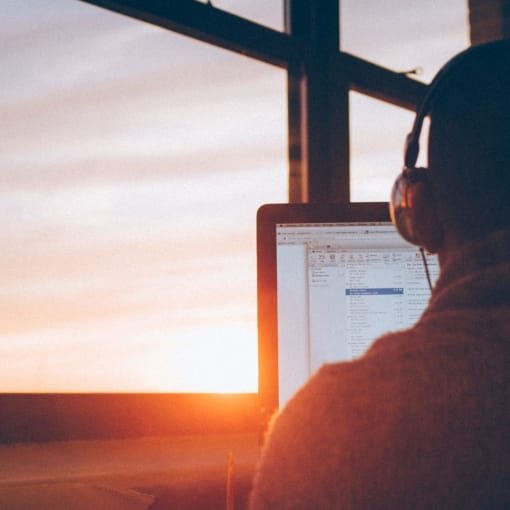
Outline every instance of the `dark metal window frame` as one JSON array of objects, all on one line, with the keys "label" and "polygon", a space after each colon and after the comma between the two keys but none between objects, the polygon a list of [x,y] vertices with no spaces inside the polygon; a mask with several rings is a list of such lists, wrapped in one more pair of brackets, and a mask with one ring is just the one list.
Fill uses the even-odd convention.
[{"label": "dark metal window frame", "polygon": [[[413,110],[423,97],[426,86],[401,74],[339,51],[339,0],[284,0],[285,18],[285,32],[274,30],[194,0],[81,0],[88,3],[153,24],[285,69],[288,75],[288,102],[289,202],[349,202],[349,91],[353,90],[384,101]],[[256,430],[260,423],[265,424],[267,416],[262,413],[257,395],[93,394],[0,394],[0,405],[3,415],[0,425],[0,442],[29,441],[82,438],[113,437],[235,430]]]}]

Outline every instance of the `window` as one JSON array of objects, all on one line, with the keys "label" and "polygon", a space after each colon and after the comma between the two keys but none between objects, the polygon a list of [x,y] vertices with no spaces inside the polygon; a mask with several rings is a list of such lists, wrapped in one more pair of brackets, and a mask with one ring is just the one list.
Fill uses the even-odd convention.
[{"label": "window", "polygon": [[257,392],[255,213],[261,203],[285,201],[288,194],[287,173],[285,73],[282,69],[80,2],[49,0],[38,3],[1,3],[0,14],[9,27],[1,36],[0,61],[4,69],[0,201],[2,208],[2,260],[0,390],[4,392]]},{"label": "window", "polygon": [[352,202],[388,201],[392,185],[395,178],[402,169],[404,141],[407,134],[411,129],[413,120],[413,113],[409,111],[355,92],[351,92],[349,97],[350,127],[350,197]]},{"label": "window", "polygon": [[[0,36],[0,62],[4,71],[1,124],[2,132],[0,202],[2,209],[2,246],[0,310],[0,363],[2,391],[198,392],[207,391],[256,391],[255,211],[260,204],[288,200],[386,200],[395,174],[400,170],[403,139],[412,121],[412,112],[434,72],[448,58],[468,44],[466,6],[463,0],[430,6],[394,0],[391,4],[342,0],[339,31],[337,0],[308,2],[287,1],[292,26],[283,31],[283,2],[232,0],[161,2],[130,1],[129,17],[94,7],[94,1],[43,0],[36,2],[2,2],[0,8],[5,27]],[[424,73],[411,78],[401,74],[420,66]],[[125,13],[122,2],[113,2],[118,10]],[[287,68],[292,78],[287,92]],[[342,53],[337,53],[340,31]]]},{"label": "window", "polygon": [[[407,73],[415,79],[428,83],[443,64],[454,55],[469,45],[467,2],[459,0],[439,4],[413,1],[393,0],[386,2],[369,1],[361,3],[354,0],[341,0],[341,49],[399,73]],[[414,115],[409,111],[352,91],[349,95],[350,149],[350,200],[355,201],[388,201],[393,181],[403,166],[403,150],[405,137],[411,129]],[[420,159],[421,164],[426,164],[426,145],[423,143]],[[429,131],[424,129],[424,136]]]}]

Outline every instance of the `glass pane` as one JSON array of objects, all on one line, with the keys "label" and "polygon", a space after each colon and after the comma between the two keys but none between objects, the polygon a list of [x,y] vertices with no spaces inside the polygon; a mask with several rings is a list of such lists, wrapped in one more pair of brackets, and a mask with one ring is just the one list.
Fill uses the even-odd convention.
[{"label": "glass pane", "polygon": [[0,35],[0,62],[3,72],[1,95],[0,190],[2,244],[0,310],[0,391],[163,391],[168,392],[257,391],[255,211],[261,203],[287,200],[287,181],[285,72],[279,69],[80,2],[61,0],[27,2],[0,2],[0,16],[5,26]]},{"label": "glass pane", "polygon": [[[349,98],[350,104],[350,151],[351,201],[388,201],[393,181],[403,168],[403,152],[405,137],[411,129],[415,114],[409,111],[355,92],[350,92]],[[422,144],[419,160],[419,164],[423,164],[426,153],[426,145]],[[423,133],[428,133],[427,126],[424,126]]]},{"label": "glass pane", "polygon": [[203,3],[210,3],[215,7],[226,11],[254,22],[279,31],[284,31],[284,10],[282,0],[259,0],[255,1],[251,0],[198,0]]},{"label": "glass pane", "polygon": [[446,2],[424,2],[420,0],[391,0],[383,2],[376,0],[340,0],[341,46],[342,50],[396,71],[404,72],[420,67],[424,72],[416,77],[428,83],[442,64],[456,53],[469,46],[469,36],[467,0],[450,0]]}]

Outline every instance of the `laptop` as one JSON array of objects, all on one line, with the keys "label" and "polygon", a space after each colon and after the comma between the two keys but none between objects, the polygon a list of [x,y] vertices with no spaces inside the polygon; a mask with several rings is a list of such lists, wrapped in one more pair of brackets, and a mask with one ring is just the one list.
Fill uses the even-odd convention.
[{"label": "laptop", "polygon": [[347,204],[266,204],[257,213],[257,273],[259,360],[259,397],[263,408],[269,413],[285,404],[298,389],[325,363],[352,360],[363,355],[377,337],[387,332],[404,329],[415,323],[428,303],[430,291],[423,258],[426,259],[432,284],[438,276],[437,257],[427,254],[423,255],[418,248],[404,241],[391,223],[387,203],[351,203]]}]

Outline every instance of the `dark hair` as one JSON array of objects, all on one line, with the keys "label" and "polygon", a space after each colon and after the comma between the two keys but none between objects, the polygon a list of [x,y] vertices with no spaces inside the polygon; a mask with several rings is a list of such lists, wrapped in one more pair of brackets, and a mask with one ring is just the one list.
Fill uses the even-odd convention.
[{"label": "dark hair", "polygon": [[444,81],[434,100],[430,110],[429,165],[435,190],[438,212],[447,227],[455,230],[457,234],[465,238],[476,237],[510,224],[510,39],[469,49]]}]

